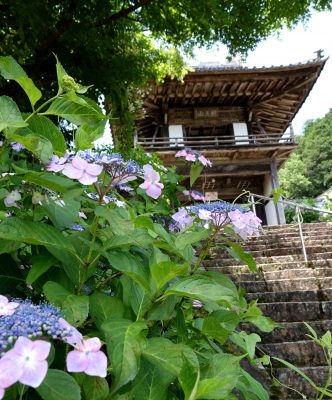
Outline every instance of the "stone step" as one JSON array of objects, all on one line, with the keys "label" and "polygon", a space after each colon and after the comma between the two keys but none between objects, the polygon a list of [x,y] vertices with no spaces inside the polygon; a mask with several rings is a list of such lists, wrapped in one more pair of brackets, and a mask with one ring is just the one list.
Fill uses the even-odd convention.
[{"label": "stone step", "polygon": [[[289,247],[267,248],[261,248],[260,250],[256,250],[250,251],[251,254],[254,258],[269,257],[285,255],[302,255],[302,247]],[[305,246],[307,255],[321,253],[332,252],[332,244],[325,245]],[[211,249],[210,254],[213,258],[217,259],[223,255],[229,257],[228,253],[223,249],[214,248],[216,249]]]},{"label": "stone step", "polygon": [[[259,240],[249,240],[245,242],[237,243],[247,250],[258,250],[262,247],[274,248],[277,247],[284,247],[301,246],[301,242],[300,237],[285,237],[283,236],[278,239],[267,237],[263,237]],[[307,236],[304,237],[304,243],[307,245],[317,245],[332,244],[332,235],[330,234],[328,235],[319,235],[319,237],[315,237]],[[226,244],[222,242],[217,242],[212,249],[222,249],[222,246]]]},{"label": "stone step", "polygon": [[[285,225],[264,225],[262,229],[267,232],[286,231],[299,228],[297,224],[287,224]],[[305,230],[318,230],[326,228],[331,228],[332,224],[329,222],[321,222],[317,223],[305,223],[301,224],[302,229]]]},{"label": "stone step", "polygon": [[292,291],[311,290],[328,289],[332,288],[332,277],[321,278],[309,277],[303,278],[282,279],[268,281],[262,280],[250,281],[246,281],[238,282],[239,285],[244,288],[247,293],[268,292]]},{"label": "stone step", "polygon": [[261,303],[269,303],[292,302],[296,302],[319,301],[332,301],[332,288],[328,289],[320,290],[305,290],[295,291],[297,290],[281,292],[283,291],[273,292],[269,292],[247,293],[246,296],[247,300],[257,300]]},{"label": "stone step", "polygon": [[[303,261],[294,261],[286,263],[277,263],[257,264],[257,267],[260,272],[269,272],[280,271],[290,269],[296,269],[311,268],[315,269],[324,268],[332,268],[332,259],[328,259],[326,260],[313,260],[306,263]],[[204,264],[210,271],[219,272],[226,274],[236,274],[249,273],[249,267],[246,265],[237,265],[213,266],[212,259],[210,263],[209,261]]]},{"label": "stone step", "polygon": [[[272,357],[277,357],[289,362],[297,366],[326,366],[326,359],[323,350],[311,340],[302,340],[304,341],[290,342],[277,343],[263,344],[258,345],[264,352],[268,354]],[[277,361],[271,358],[272,365],[276,367],[282,367],[283,365]]]},{"label": "stone step", "polygon": [[[295,254],[290,255],[279,255],[271,256],[255,257],[256,265],[264,264],[277,263],[282,265],[287,263],[294,262],[304,262],[304,258],[303,254]],[[211,266],[217,267],[220,266],[230,266],[245,265],[245,263],[240,260],[227,256],[220,258],[216,257],[212,259],[207,259],[204,263],[208,269]],[[332,259],[332,251],[327,251],[325,252],[320,252],[308,254],[308,261],[311,262],[311,261]]]},{"label": "stone step", "polygon": [[[275,377],[285,385],[296,390],[301,393],[305,393],[308,400],[313,400],[317,398],[317,394],[315,390],[301,377],[299,375],[288,368],[284,367],[274,369],[273,373]],[[328,374],[328,367],[324,366],[318,366],[314,367],[310,366],[311,367],[300,367],[299,369],[313,380],[319,387],[324,387]],[[295,392],[290,390],[284,386],[281,386],[275,389],[276,395],[272,395],[270,399],[295,400],[304,400],[299,394]]]},{"label": "stone step", "polygon": [[318,279],[318,285],[321,279],[328,278],[332,278],[332,268],[319,268],[315,269],[307,268],[299,268],[297,269],[286,269],[277,271],[273,271],[253,273],[250,272],[238,274],[225,274],[230,278],[236,283],[242,284],[240,282],[251,281],[259,281],[263,280],[267,282],[274,281],[289,279],[298,279],[298,277],[305,278],[314,278]]},{"label": "stone step", "polygon": [[[310,338],[307,336],[310,332],[309,331],[303,322],[280,322],[280,326],[269,333],[257,331],[257,327],[251,324],[246,323],[241,325],[241,328],[245,331],[249,333],[258,333],[262,339],[262,343],[269,344],[273,343],[294,342],[307,340]],[[332,331],[332,320],[317,320],[315,321],[310,321],[309,324],[317,333],[320,337],[328,330]]]},{"label": "stone step", "polygon": [[268,303],[259,303],[259,307],[262,311],[264,315],[269,317],[278,322],[300,322],[304,321],[327,320],[332,319],[332,301],[309,301],[305,302],[290,302]]}]

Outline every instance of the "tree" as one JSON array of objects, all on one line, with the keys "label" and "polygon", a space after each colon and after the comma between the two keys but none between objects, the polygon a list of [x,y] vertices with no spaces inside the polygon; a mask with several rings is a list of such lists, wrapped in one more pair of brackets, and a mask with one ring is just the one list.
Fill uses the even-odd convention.
[{"label": "tree", "polygon": [[[47,95],[56,88],[52,86],[55,76],[53,71],[54,59],[52,53],[56,54],[71,75],[84,82],[94,82],[94,94],[95,99],[101,94],[106,95],[106,104],[113,103],[115,111],[114,115],[122,125],[128,124],[131,130],[132,118],[127,117],[137,96],[135,89],[145,87],[151,79],[160,79],[169,74],[180,76],[185,72],[184,65],[180,52],[190,53],[194,46],[208,45],[220,41],[228,46],[231,55],[238,53],[244,54],[272,32],[284,26],[292,26],[299,21],[309,18],[312,9],[323,10],[332,9],[332,0],[295,0],[291,2],[287,0],[251,0],[249,9],[247,0],[207,0],[203,1],[191,0],[88,0],[84,1],[76,0],[2,0],[0,4],[1,19],[0,36],[0,54],[13,56],[24,67],[28,74]],[[22,104],[22,99],[18,99],[16,86],[2,81],[1,93],[12,96]],[[128,89],[135,97],[123,96],[121,92]]]},{"label": "tree", "polygon": [[308,121],[306,124],[303,137],[299,138],[299,145],[296,151],[285,164],[280,173],[280,180],[281,186],[284,190],[287,197],[293,198],[310,197],[315,197],[317,196],[332,186],[332,109],[322,118]]}]

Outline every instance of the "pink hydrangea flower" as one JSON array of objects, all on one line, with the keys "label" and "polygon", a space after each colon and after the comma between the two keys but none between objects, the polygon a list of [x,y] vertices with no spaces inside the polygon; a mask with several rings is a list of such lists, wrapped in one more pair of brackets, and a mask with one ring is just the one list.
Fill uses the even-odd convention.
[{"label": "pink hydrangea flower", "polygon": [[85,185],[89,185],[97,181],[98,177],[101,173],[103,169],[102,165],[94,164],[90,164],[85,160],[79,157],[80,156],[76,156],[72,159],[71,163],[67,163],[62,170],[63,174],[72,179],[77,179],[81,183]]},{"label": "pink hydrangea flower", "polygon": [[187,151],[183,149],[183,150],[178,151],[175,155],[175,157],[186,157],[188,155]]},{"label": "pink hydrangea flower", "polygon": [[190,226],[193,222],[194,221],[194,217],[188,215],[188,212],[184,209],[183,208],[179,210],[179,211],[172,215],[172,219],[177,222],[178,225],[181,230],[187,226]]},{"label": "pink hydrangea flower", "polygon": [[9,301],[6,296],[0,295],[0,316],[10,315],[14,314],[15,310],[19,305],[19,303],[13,302],[9,302]]},{"label": "pink hydrangea flower", "polygon": [[20,375],[20,371],[17,367],[16,363],[3,357],[3,358],[0,359],[0,399],[2,399],[4,395],[5,391],[5,389],[9,387],[18,381]]},{"label": "pink hydrangea flower", "polygon": [[160,181],[160,177],[159,173],[155,171],[151,165],[147,164],[143,166],[144,174],[144,180],[145,180],[139,187],[145,190],[147,195],[155,199],[157,199],[161,194],[161,192],[164,187],[164,186]]},{"label": "pink hydrangea flower", "polygon": [[185,158],[187,161],[195,162],[196,160],[196,156],[193,154],[187,154]]},{"label": "pink hydrangea flower", "polygon": [[20,336],[15,343],[14,347],[4,355],[3,359],[8,360],[15,364],[19,374],[18,381],[22,384],[36,388],[42,383],[47,373],[48,365],[46,360],[49,354],[51,347],[50,343],[40,340],[33,341],[25,337]]},{"label": "pink hydrangea flower", "polygon": [[245,240],[250,236],[254,234],[259,234],[259,228],[262,221],[251,211],[243,213],[238,210],[235,210],[228,213],[228,217],[229,217],[234,227],[235,232]]},{"label": "pink hydrangea flower", "polygon": [[98,338],[90,338],[86,340],[83,340],[74,346],[75,350],[69,352],[66,359],[67,369],[70,372],[83,372],[88,375],[93,376],[106,377],[107,373],[107,358],[105,354],[100,350],[102,344]]},{"label": "pink hydrangea flower", "polygon": [[52,172],[59,172],[63,170],[68,159],[68,156],[62,157],[56,156],[58,155],[53,155],[50,163],[45,166],[46,170]]},{"label": "pink hydrangea flower", "polygon": [[198,158],[199,161],[205,166],[213,167],[212,166],[212,165],[211,161],[204,156],[205,155],[200,155]]},{"label": "pink hydrangea flower", "polygon": [[80,344],[83,341],[83,337],[81,333],[75,328],[62,318],[60,318],[59,321],[59,325],[60,329],[65,329],[70,333],[64,339],[65,342],[75,347],[76,346]]}]

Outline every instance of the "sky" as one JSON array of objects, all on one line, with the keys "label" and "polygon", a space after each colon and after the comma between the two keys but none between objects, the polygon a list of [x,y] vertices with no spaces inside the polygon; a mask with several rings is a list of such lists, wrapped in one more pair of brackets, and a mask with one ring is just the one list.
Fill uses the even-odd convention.
[{"label": "sky", "polygon": [[[315,12],[305,26],[301,23],[294,29],[290,31],[286,29],[279,33],[278,37],[270,37],[259,44],[255,50],[250,53],[246,61],[241,65],[248,66],[264,67],[294,64],[301,62],[305,62],[316,57],[315,51],[320,49],[324,50],[324,57],[330,57],[317,81],[305,102],[296,116],[293,121],[294,132],[298,135],[302,133],[304,124],[306,120],[320,118],[326,114],[332,106],[332,12]],[[200,62],[213,61],[224,63],[226,62],[227,50],[224,46],[220,46],[219,50],[216,46],[212,49],[207,51],[203,50],[196,51],[196,55],[193,61],[196,65]]]}]

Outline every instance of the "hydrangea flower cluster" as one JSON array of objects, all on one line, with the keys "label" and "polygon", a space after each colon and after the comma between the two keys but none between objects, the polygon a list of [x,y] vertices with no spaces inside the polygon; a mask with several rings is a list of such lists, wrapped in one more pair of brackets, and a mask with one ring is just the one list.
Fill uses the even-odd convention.
[{"label": "hydrangea flower cluster", "polygon": [[[67,354],[66,364],[68,372],[82,372],[94,376],[105,377],[107,372],[107,357],[100,349],[102,344],[98,338],[84,339],[81,333],[62,318],[59,310],[50,304],[43,303],[36,305],[29,300],[20,300],[10,301],[4,296],[0,295],[0,400],[4,395],[6,389],[17,382],[35,388],[39,386],[45,378],[48,368],[47,359],[52,345],[43,338],[48,337],[55,339],[59,339],[75,348]],[[43,340],[31,340],[42,336]]]},{"label": "hydrangea flower cluster", "polygon": [[104,170],[110,178],[110,188],[115,187],[120,190],[129,191],[132,189],[125,183],[141,178],[145,181],[139,186],[146,191],[147,195],[155,199],[159,197],[164,186],[160,181],[160,176],[158,172],[154,170],[152,166],[146,163],[142,168],[133,160],[125,161],[121,155],[117,153],[100,153],[93,151],[81,151],[71,158],[68,154],[64,157],[60,157],[53,155],[51,162],[46,165],[46,170],[52,172],[61,172],[68,177],[72,179],[76,179],[81,183],[85,185],[89,185],[98,181],[98,177]]},{"label": "hydrangea flower cluster", "polygon": [[208,228],[212,224],[219,229],[229,223],[233,228],[236,233],[245,240],[250,236],[255,234],[259,235],[259,230],[262,221],[251,211],[248,211],[239,206],[222,201],[218,201],[204,204],[199,204],[181,209],[172,216],[172,219],[176,222],[169,227],[173,231],[180,231],[192,225],[195,217],[204,222],[204,227]]},{"label": "hydrangea flower cluster", "polygon": [[185,148],[185,149],[178,151],[175,155],[175,157],[179,158],[183,158],[187,161],[194,162],[199,162],[204,166],[212,167],[212,162],[208,159],[198,151],[194,150],[190,148]]},{"label": "hydrangea flower cluster", "polygon": [[4,353],[19,336],[39,337],[45,335],[49,336],[55,339],[57,338],[64,339],[68,332],[69,331],[61,329],[59,322],[59,318],[61,318],[61,314],[59,310],[50,304],[44,303],[37,305],[33,304],[30,300],[23,301],[19,299],[13,302],[9,302],[5,296],[0,295],[0,354]]}]

